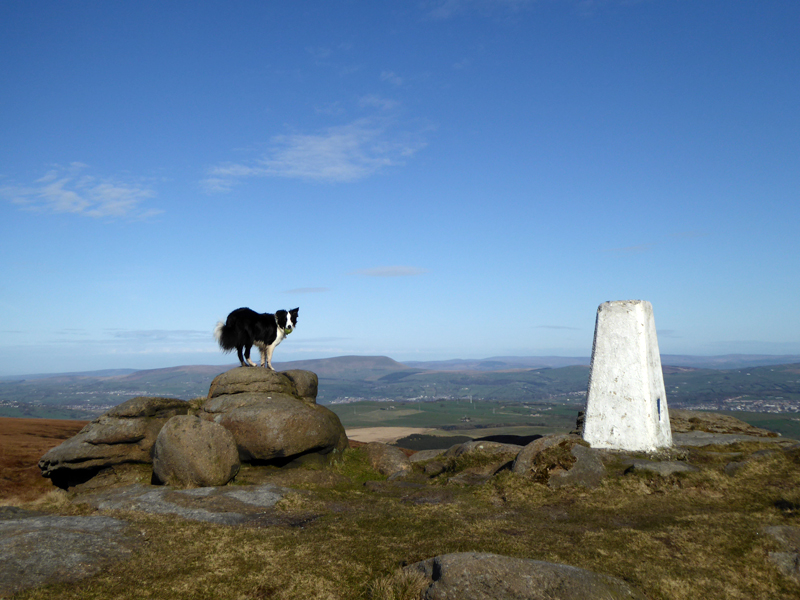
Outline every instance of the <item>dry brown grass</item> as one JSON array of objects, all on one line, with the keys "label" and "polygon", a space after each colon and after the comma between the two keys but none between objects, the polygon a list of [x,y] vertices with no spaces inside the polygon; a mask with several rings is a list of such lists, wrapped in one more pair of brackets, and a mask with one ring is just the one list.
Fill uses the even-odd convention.
[{"label": "dry brown grass", "polygon": [[42,478],[37,464],[39,459],[49,450],[76,434],[88,422],[48,419],[24,419],[0,417],[0,504],[16,504],[33,500],[52,489],[50,482]]},{"label": "dry brown grass", "polygon": [[[761,532],[766,525],[800,525],[800,454],[780,452],[751,459],[733,478],[723,473],[722,453],[709,449],[691,460],[704,466],[699,473],[663,477],[634,474],[609,477],[597,489],[564,488],[556,490],[505,471],[481,486],[456,486],[447,484],[448,473],[428,481],[418,471],[410,480],[418,487],[394,485],[370,470],[362,452],[349,449],[326,477],[298,472],[293,478],[303,482],[301,492],[287,496],[267,519],[243,526],[228,527],[136,513],[116,513],[131,523],[131,533],[144,541],[133,557],[79,583],[49,586],[19,594],[19,600],[137,600],[141,599],[276,600],[338,599],[409,600],[416,597],[422,581],[400,569],[404,565],[448,552],[481,551],[568,564],[622,578],[646,593],[653,600],[797,599],[800,595],[800,584],[780,574],[766,558],[779,547]],[[64,514],[83,514],[89,509],[71,504],[63,493],[40,498],[35,507]],[[766,446],[739,448],[743,459]],[[470,466],[467,460],[453,468]]]}]

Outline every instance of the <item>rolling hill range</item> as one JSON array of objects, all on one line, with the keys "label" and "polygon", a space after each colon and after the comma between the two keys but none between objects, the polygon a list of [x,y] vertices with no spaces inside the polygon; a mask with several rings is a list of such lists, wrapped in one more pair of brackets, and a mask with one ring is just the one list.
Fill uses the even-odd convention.
[{"label": "rolling hill range", "polygon": [[[467,399],[508,402],[546,401],[553,403],[581,403],[584,398],[589,374],[588,359],[551,357],[498,357],[475,361],[456,361],[400,363],[384,356],[344,356],[324,359],[275,363],[277,370],[306,369],[316,372],[320,379],[318,403],[331,404],[370,400],[415,401]],[[135,396],[169,396],[187,399],[205,396],[212,378],[231,367],[200,365],[136,371],[109,371],[0,379],[0,416],[47,416],[59,418],[84,418]],[[717,369],[686,366],[669,363],[690,363],[692,357],[663,357],[662,362],[669,405],[722,410],[751,410],[759,412],[800,411],[800,359],[794,364],[772,364],[757,366],[771,360],[765,357],[752,357],[750,366],[744,356],[696,358],[695,363],[732,365],[736,368]]]}]

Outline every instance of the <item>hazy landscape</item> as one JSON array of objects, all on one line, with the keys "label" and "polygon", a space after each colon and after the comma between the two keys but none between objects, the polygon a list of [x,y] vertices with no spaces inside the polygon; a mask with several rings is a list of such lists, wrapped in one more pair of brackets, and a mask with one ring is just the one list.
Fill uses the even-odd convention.
[{"label": "hazy landscape", "polygon": [[[325,359],[276,363],[277,370],[306,369],[319,374],[319,403],[331,406],[349,428],[382,425],[419,427],[446,427],[465,430],[488,426],[533,428],[537,432],[569,429],[584,402],[589,373],[588,359],[553,357],[501,357],[482,360],[402,363],[383,356],[345,356]],[[669,407],[734,412],[749,422],[787,434],[800,435],[800,357],[732,356],[712,357],[663,357],[662,362]],[[72,419],[90,419],[134,396],[163,396],[189,399],[205,396],[213,378],[231,367],[201,365],[137,371],[124,370],[25,377],[0,378],[0,416]],[[786,359],[797,361],[791,364],[776,364]]]}]

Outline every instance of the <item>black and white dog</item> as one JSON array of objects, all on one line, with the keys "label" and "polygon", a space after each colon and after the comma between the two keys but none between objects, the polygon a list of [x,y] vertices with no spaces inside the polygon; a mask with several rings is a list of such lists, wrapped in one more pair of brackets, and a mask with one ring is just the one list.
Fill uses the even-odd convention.
[{"label": "black and white dog", "polygon": [[260,364],[263,368],[266,364],[269,369],[274,370],[271,363],[272,355],[275,348],[296,326],[299,308],[295,308],[290,311],[280,310],[274,314],[266,313],[260,314],[248,308],[239,308],[229,314],[225,323],[219,320],[214,331],[214,336],[223,350],[229,352],[236,349],[242,367],[257,365],[250,360],[250,350],[253,345],[258,347],[261,355]]}]

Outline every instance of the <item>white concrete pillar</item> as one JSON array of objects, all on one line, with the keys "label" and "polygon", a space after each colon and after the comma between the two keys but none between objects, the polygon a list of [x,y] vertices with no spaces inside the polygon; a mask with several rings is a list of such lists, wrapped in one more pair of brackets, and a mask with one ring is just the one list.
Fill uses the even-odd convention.
[{"label": "white concrete pillar", "polygon": [[597,313],[586,407],[583,437],[592,447],[637,451],[651,451],[673,445],[652,305],[646,301],[614,301],[600,304]]}]

